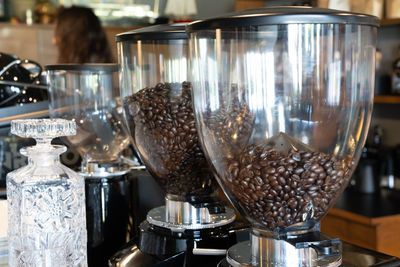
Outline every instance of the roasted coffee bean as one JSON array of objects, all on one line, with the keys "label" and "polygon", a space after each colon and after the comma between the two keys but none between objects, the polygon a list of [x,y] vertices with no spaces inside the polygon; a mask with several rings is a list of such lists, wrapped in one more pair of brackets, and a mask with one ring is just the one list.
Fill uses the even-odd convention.
[{"label": "roasted coffee bean", "polygon": [[302,175],[300,174],[304,172],[304,169],[300,167],[300,168],[295,169],[295,171],[294,172],[298,175]]},{"label": "roasted coffee bean", "polygon": [[285,172],[286,170],[284,166],[281,166],[277,168],[277,172],[281,174]]},{"label": "roasted coffee bean", "polygon": [[255,178],[254,176],[254,183],[259,186],[262,186],[263,182],[263,181],[260,176],[256,176]]},{"label": "roasted coffee bean", "polygon": [[280,185],[283,186],[286,184],[286,179],[281,176],[279,176],[278,179],[277,179]]},{"label": "roasted coffee bean", "polygon": [[[274,190],[278,192],[279,192],[283,189],[281,185],[277,184],[279,185],[273,186],[273,188]],[[279,195],[281,195],[280,193]]]},{"label": "roasted coffee bean", "polygon": [[273,193],[268,193],[266,197],[266,199],[271,200],[273,200],[275,195],[271,194]]},{"label": "roasted coffee bean", "polygon": [[[257,221],[271,230],[275,230],[278,227],[284,227],[307,220],[319,220],[336,197],[343,183],[348,182],[354,164],[351,158],[345,158],[335,157],[319,152],[298,151],[292,150],[286,154],[279,152],[276,148],[250,145],[235,156],[228,160],[228,172],[234,181],[246,181],[241,183],[235,182],[231,183],[231,191],[238,199],[239,204],[245,210]],[[244,192],[250,192],[244,201],[240,200]],[[250,172],[254,173],[258,175],[249,175]]]},{"label": "roasted coffee bean", "polygon": [[288,204],[290,208],[295,209],[297,207],[298,203],[294,198],[290,198],[292,199],[289,199]]},{"label": "roasted coffee bean", "polygon": [[[295,174],[290,177],[292,178],[294,182],[297,182],[301,180],[300,176],[299,176]],[[294,187],[296,187],[295,185]]]},{"label": "roasted coffee bean", "polygon": [[293,153],[291,157],[292,159],[296,161],[300,161],[301,160],[300,153]]},{"label": "roasted coffee bean", "polygon": [[[153,88],[145,88],[132,95],[125,98],[123,104],[127,117],[130,132],[134,138],[134,143],[141,155],[150,172],[154,174],[155,178],[168,194],[183,196],[207,196],[217,188],[199,143],[192,106],[191,95],[191,85],[187,82],[180,84],[167,84],[159,83]],[[240,186],[235,182],[239,176],[239,162],[231,162],[230,171],[232,175],[231,180],[235,186]]]},{"label": "roasted coffee bean", "polygon": [[[314,183],[316,179],[314,177],[310,177],[312,173],[310,173],[310,175],[308,177],[310,177],[310,178],[306,178],[305,179],[303,178],[303,180],[305,184],[308,184],[310,185]],[[307,177],[307,176],[304,176]]]},{"label": "roasted coffee bean", "polygon": [[270,183],[272,187],[277,187],[279,184],[279,182],[275,179],[270,179]]},{"label": "roasted coffee bean", "polygon": [[256,189],[253,183],[250,183],[248,184],[250,188],[251,189],[254,191],[256,191]]}]

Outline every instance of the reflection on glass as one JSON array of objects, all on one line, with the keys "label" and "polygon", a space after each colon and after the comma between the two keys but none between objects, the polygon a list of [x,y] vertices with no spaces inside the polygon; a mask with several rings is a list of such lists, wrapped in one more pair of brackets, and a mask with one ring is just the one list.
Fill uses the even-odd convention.
[{"label": "reflection on glass", "polygon": [[130,140],[126,130],[123,125],[122,121],[122,110],[119,95],[118,78],[118,74],[116,65],[95,65],[89,66],[86,70],[84,65],[76,65],[75,69],[63,69],[63,66],[55,67],[48,70],[48,74],[50,98],[50,108],[51,116],[74,120],[77,125],[77,135],[66,137],[67,141],[79,152],[85,163],[93,162],[98,163],[111,163],[117,161],[121,151],[129,145]]}]

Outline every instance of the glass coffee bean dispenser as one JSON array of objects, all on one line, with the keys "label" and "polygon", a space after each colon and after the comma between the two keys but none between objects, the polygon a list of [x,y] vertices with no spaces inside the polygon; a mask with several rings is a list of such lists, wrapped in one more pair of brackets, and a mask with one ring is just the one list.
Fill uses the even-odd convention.
[{"label": "glass coffee bean dispenser", "polygon": [[109,258],[129,239],[137,235],[137,177],[141,172],[123,163],[122,151],[130,145],[130,138],[127,131],[122,122],[122,107],[119,97],[118,64],[58,64],[46,66],[49,94],[49,107],[51,117],[72,120],[76,123],[76,135],[66,137],[67,144],[81,154],[82,162],[80,174],[85,177],[86,206],[88,237],[88,266],[106,266]]},{"label": "glass coffee bean dispenser", "polygon": [[[173,24],[148,27],[120,34],[116,36],[120,68],[121,98],[123,103],[125,119],[137,153],[151,174],[166,193],[165,206],[154,208],[147,215],[147,220],[140,225],[141,231],[137,247],[142,252],[140,257],[149,256],[163,260],[186,250],[185,266],[204,266],[204,259],[200,262],[189,258],[189,254],[195,254],[201,249],[207,249],[215,254],[220,249],[224,250],[235,240],[229,233],[229,228],[235,218],[235,213],[217,198],[218,186],[210,169],[199,143],[192,105],[191,84],[188,79],[189,69],[189,53],[188,40],[184,24]],[[160,241],[168,238],[168,242]],[[160,243],[159,247],[152,245]]]},{"label": "glass coffee bean dispenser", "polygon": [[192,23],[187,26],[190,42],[194,110],[200,139],[206,156],[214,169],[219,183],[230,200],[239,211],[253,226],[249,241],[236,244],[227,251],[226,261],[232,266],[337,266],[341,264],[341,242],[337,239],[331,239],[319,232],[319,221],[334,204],[346,186],[354,170],[366,138],[372,112],[376,40],[378,21],[376,17],[333,10],[304,7],[276,7],[235,13],[231,15]]}]

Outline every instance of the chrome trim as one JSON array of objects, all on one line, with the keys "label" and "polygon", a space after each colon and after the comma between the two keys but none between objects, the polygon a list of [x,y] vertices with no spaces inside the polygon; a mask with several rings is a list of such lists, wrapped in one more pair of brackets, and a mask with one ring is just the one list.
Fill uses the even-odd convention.
[{"label": "chrome trim", "polygon": [[80,174],[84,177],[87,178],[105,178],[119,176],[124,175],[130,171],[130,167],[128,166],[122,166],[118,163],[112,164],[102,164],[94,162],[88,162],[90,163],[85,163],[87,164],[82,163],[81,170]]},{"label": "chrome trim", "polygon": [[[147,216],[147,220],[149,223],[160,227],[167,228],[174,232],[182,232],[189,229],[196,230],[213,228],[229,224],[235,220],[236,216],[233,210],[229,208],[225,207],[225,213],[211,214],[207,223],[202,223],[198,221],[192,221],[189,224],[177,223],[167,221],[166,210],[165,206],[161,206],[153,209],[148,212]],[[197,214],[197,212],[194,213]]]},{"label": "chrome trim", "polygon": [[230,248],[227,253],[226,259],[229,264],[234,267],[251,267],[256,266],[260,267],[273,266],[282,266],[305,267],[323,266],[332,267],[340,266],[342,262],[342,254],[338,255],[322,257],[319,258],[315,249],[310,247],[306,248],[297,248],[293,245],[285,240],[280,240],[259,235],[254,232],[250,234],[250,240],[236,244]]},{"label": "chrome trim", "polygon": [[193,255],[197,255],[214,256],[221,256],[226,255],[227,250],[225,249],[221,249],[203,248],[194,248],[192,251]]},{"label": "chrome trim", "polygon": [[166,198],[165,202],[166,216],[166,220],[167,222],[180,225],[180,224],[184,225],[191,224],[206,224],[212,222],[211,214],[209,212],[208,208],[197,208],[192,205],[188,202],[170,200],[170,199]]}]

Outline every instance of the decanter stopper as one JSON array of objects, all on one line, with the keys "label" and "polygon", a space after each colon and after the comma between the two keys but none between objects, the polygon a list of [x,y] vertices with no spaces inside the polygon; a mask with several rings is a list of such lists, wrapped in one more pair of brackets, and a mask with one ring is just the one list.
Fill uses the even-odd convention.
[{"label": "decanter stopper", "polygon": [[76,123],[73,121],[62,119],[29,119],[25,120],[13,120],[11,123],[11,133],[18,136],[25,138],[33,138],[37,141],[37,145],[44,144],[50,144],[51,140],[57,137],[75,135],[76,133]]}]

